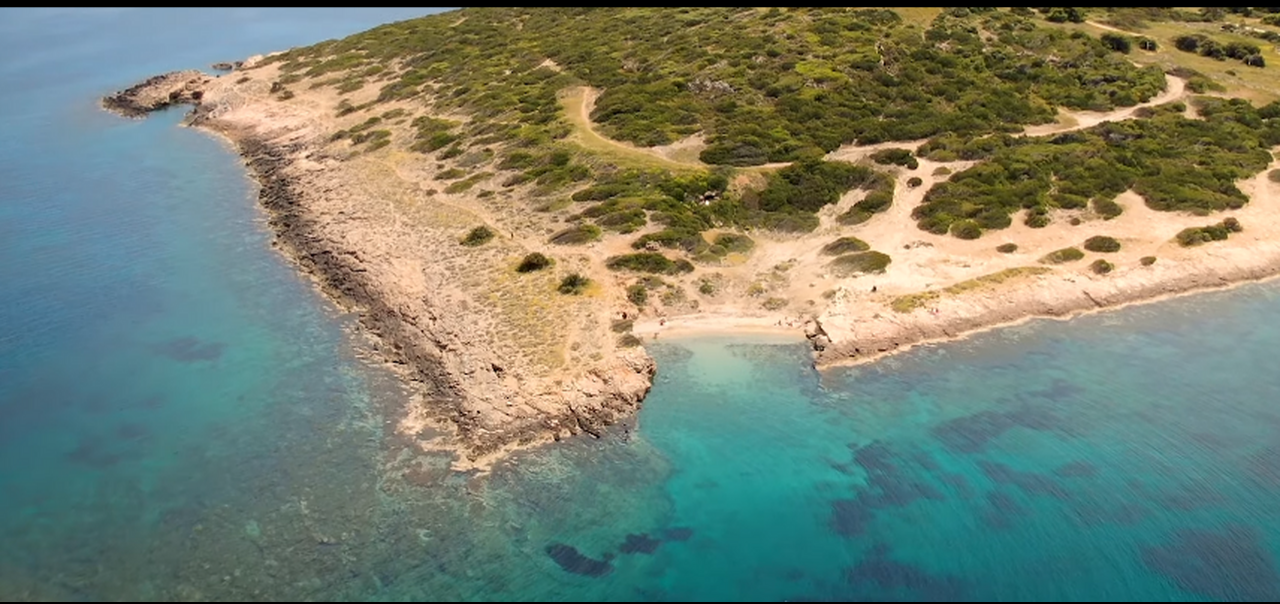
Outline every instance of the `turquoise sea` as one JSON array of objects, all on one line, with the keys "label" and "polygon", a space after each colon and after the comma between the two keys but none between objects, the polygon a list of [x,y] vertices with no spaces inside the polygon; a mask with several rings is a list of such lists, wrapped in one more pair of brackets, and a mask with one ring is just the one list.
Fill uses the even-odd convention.
[{"label": "turquoise sea", "polygon": [[1280,417],[1280,288],[1260,284],[1064,322],[1034,322],[904,354],[874,365],[818,375],[801,343],[724,339],[672,340],[653,347],[660,374],[632,437],[579,440],[519,455],[486,478],[449,473],[446,459],[421,455],[397,442],[386,421],[403,394],[392,376],[357,359],[351,319],[327,303],[274,252],[239,160],[220,141],[178,125],[179,111],[131,122],[99,111],[97,97],[150,75],[336,37],[433,9],[22,9],[0,8],[0,378],[0,600],[759,601],[1274,601],[1280,594]]}]

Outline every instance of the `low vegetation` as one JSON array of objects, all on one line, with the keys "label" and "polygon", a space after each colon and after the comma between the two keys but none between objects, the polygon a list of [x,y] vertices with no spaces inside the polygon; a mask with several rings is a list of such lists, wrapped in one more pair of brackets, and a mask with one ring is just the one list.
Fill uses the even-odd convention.
[{"label": "low vegetation", "polygon": [[1073,247],[1068,247],[1051,252],[1040,259],[1040,262],[1047,264],[1060,264],[1077,261],[1083,259],[1085,255],[1080,249]]},{"label": "low vegetation", "polygon": [[1121,243],[1112,237],[1099,235],[1088,238],[1083,244],[1084,249],[1091,252],[1106,253],[1118,252],[1121,248]]},{"label": "low vegetation", "polygon": [[957,283],[940,290],[931,290],[897,297],[890,302],[889,307],[896,312],[909,313],[930,303],[940,298],[942,294],[958,295],[993,287],[1020,278],[1031,277],[1048,273],[1054,270],[1046,267],[1025,266],[1010,268]]},{"label": "low vegetation", "polygon": [[640,252],[611,257],[606,262],[606,266],[611,270],[673,275],[694,271],[694,266],[685,259],[673,260],[660,253],[648,252]]},{"label": "low vegetation", "polygon": [[1155,256],[1143,256],[1139,261],[1142,266],[1150,266],[1156,263],[1157,259]]},{"label": "low vegetation", "polygon": [[600,228],[593,224],[579,224],[560,231],[551,236],[549,240],[551,243],[559,245],[580,245],[599,240],[602,232]]},{"label": "low vegetation", "polygon": [[849,236],[844,236],[832,241],[824,246],[821,250],[822,254],[835,256],[855,252],[860,252],[870,250],[870,246],[864,241],[855,237]]},{"label": "low vegetation", "polygon": [[1254,44],[1234,41],[1223,44],[1203,34],[1188,34],[1179,36],[1174,39],[1174,45],[1178,50],[1194,53],[1217,60],[1223,61],[1229,58],[1240,61],[1249,66],[1256,67],[1265,67],[1265,61],[1262,56],[1260,47]]},{"label": "low vegetation", "polygon": [[973,222],[983,230],[1007,228],[1015,211],[1027,209],[1027,225],[1039,228],[1050,223],[1050,209],[1083,209],[1091,202],[1101,216],[1117,216],[1121,208],[1111,205],[1116,195],[1133,188],[1154,210],[1206,213],[1242,207],[1248,200],[1234,182],[1263,170],[1270,161],[1269,147],[1280,142],[1280,102],[1256,109],[1245,100],[1206,98],[1197,99],[1202,120],[1188,119],[1173,109],[1159,111],[1147,119],[1107,122],[1089,129],[1040,138],[1000,136],[969,140],[946,134],[923,145],[919,153],[935,159],[986,159],[931,189],[913,213],[921,229],[940,234],[973,235]]},{"label": "low vegetation", "polygon": [[461,245],[473,247],[482,245],[492,240],[495,236],[494,231],[487,226],[482,225],[476,227],[469,231],[461,241]]},{"label": "low vegetation", "polygon": [[517,266],[516,270],[520,273],[526,273],[538,271],[553,266],[554,262],[552,259],[539,252],[533,252],[526,255]]},{"label": "low vegetation", "polygon": [[1017,244],[1013,243],[1005,243],[996,247],[996,250],[1001,253],[1007,254],[1016,252],[1018,248]]},{"label": "low vegetation", "polygon": [[1216,224],[1200,227],[1189,227],[1179,232],[1175,238],[1179,245],[1186,247],[1190,247],[1213,241],[1227,240],[1231,234],[1243,231],[1243,227],[1237,219],[1230,217]]},{"label": "low vegetation", "polygon": [[841,255],[831,261],[828,266],[834,275],[845,277],[867,273],[883,273],[892,260],[889,255],[877,251],[865,251]]},{"label": "low vegetation", "polygon": [[1101,275],[1109,273],[1114,269],[1114,265],[1110,262],[1104,259],[1097,259],[1090,265],[1090,269],[1093,273]]},{"label": "low vegetation", "polygon": [[557,288],[558,293],[569,295],[579,295],[583,293],[591,283],[588,278],[578,273],[571,273],[563,278]]}]

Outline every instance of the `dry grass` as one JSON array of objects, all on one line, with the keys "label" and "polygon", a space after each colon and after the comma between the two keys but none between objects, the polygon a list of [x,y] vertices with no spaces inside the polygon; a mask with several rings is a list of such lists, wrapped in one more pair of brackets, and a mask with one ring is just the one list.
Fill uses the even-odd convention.
[{"label": "dry grass", "polygon": [[888,305],[893,311],[901,313],[909,313],[941,298],[942,294],[959,295],[984,290],[1017,279],[1045,274],[1054,270],[1046,267],[1025,266],[1010,268],[957,283],[940,290],[926,291],[900,296],[892,300]]},{"label": "dry grass", "polygon": [[[1156,65],[1167,71],[1176,67],[1185,67],[1199,71],[1227,88],[1225,95],[1243,97],[1259,104],[1280,100],[1280,53],[1274,45],[1267,41],[1240,34],[1230,33],[1221,30],[1221,23],[1197,23],[1155,22],[1140,31],[1128,32],[1134,36],[1146,36],[1156,41],[1160,48],[1155,52],[1146,52],[1136,49],[1128,56],[1135,62],[1145,65]],[[1201,33],[1221,42],[1243,42],[1258,45],[1269,66],[1255,69],[1235,60],[1220,61],[1194,54],[1177,50],[1174,46],[1174,39],[1181,35]],[[1085,31],[1093,35],[1099,35],[1109,30],[1087,22],[1087,24],[1056,24],[1060,27]],[[1250,19],[1248,25],[1272,29],[1276,28],[1258,25],[1256,19]]]}]

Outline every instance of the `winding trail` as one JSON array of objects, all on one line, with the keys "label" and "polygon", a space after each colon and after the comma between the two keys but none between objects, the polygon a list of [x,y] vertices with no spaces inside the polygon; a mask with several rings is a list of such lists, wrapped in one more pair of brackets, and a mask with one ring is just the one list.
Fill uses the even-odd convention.
[{"label": "winding trail", "polygon": [[1042,136],[1086,129],[1107,121],[1121,121],[1135,118],[1139,109],[1157,106],[1183,99],[1186,95],[1186,79],[1166,74],[1167,85],[1164,91],[1143,103],[1106,112],[1074,111],[1059,109],[1059,121],[1051,124],[1029,126],[1023,130],[1022,136]]}]

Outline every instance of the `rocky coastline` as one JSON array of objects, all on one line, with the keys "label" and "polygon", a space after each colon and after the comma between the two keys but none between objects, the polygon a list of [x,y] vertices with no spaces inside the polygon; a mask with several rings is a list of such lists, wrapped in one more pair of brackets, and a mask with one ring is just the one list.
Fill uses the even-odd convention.
[{"label": "rocky coastline", "polygon": [[[633,419],[651,386],[657,367],[642,347],[630,348],[600,366],[575,368],[555,379],[560,388],[549,388],[544,381],[503,380],[504,369],[472,336],[446,326],[449,309],[425,297],[409,305],[392,294],[373,274],[361,251],[324,234],[324,214],[313,211],[311,205],[320,194],[297,163],[314,152],[312,141],[282,135],[266,123],[256,128],[219,119],[219,109],[226,101],[217,89],[220,79],[193,70],[161,74],[101,99],[104,109],[133,119],[178,105],[192,106],[184,124],[223,135],[235,145],[252,177],[259,183],[258,198],[276,238],[273,244],[338,305],[358,316],[360,326],[373,337],[376,354],[405,377],[418,404],[408,405],[400,423],[420,424],[423,419],[450,432],[448,444],[422,442],[424,449],[450,449],[460,454],[455,469],[483,471],[512,451],[582,433],[601,437],[609,426]],[[511,400],[525,399],[534,412],[513,413]]]}]

